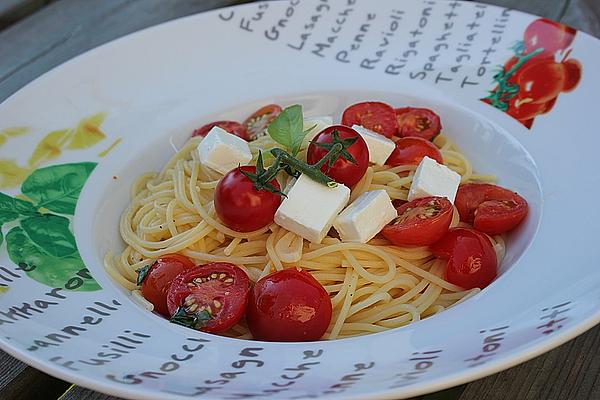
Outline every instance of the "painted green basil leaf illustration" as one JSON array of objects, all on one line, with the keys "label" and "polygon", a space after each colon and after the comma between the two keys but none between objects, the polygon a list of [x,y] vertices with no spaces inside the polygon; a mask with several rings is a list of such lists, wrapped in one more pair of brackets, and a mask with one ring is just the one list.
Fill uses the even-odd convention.
[{"label": "painted green basil leaf illustration", "polygon": [[73,215],[75,210],[77,199],[86,181],[96,165],[96,163],[88,162],[75,163],[56,165],[38,169],[31,174],[23,183],[21,189],[23,194],[32,199],[39,208],[43,207],[49,210],[59,213]]},{"label": "painted green basil leaf illustration", "polygon": [[69,228],[70,221],[66,218],[51,214],[39,215],[31,217],[21,220],[21,226],[33,242],[47,253],[57,257],[64,257],[77,252],[77,249],[74,237]]},{"label": "painted green basil leaf illustration", "polygon": [[21,215],[34,215],[38,212],[33,205],[29,202],[14,198],[5,194],[0,192],[0,225],[5,223],[10,222],[16,219]]},{"label": "painted green basil leaf illustration", "polygon": [[84,291],[93,291],[102,289],[89,275],[82,260],[77,252],[65,257],[56,257],[47,253],[33,242],[24,230],[20,227],[15,227],[10,230],[6,236],[7,248],[10,259],[24,270],[28,276],[42,284],[55,288],[64,288],[69,290]]}]

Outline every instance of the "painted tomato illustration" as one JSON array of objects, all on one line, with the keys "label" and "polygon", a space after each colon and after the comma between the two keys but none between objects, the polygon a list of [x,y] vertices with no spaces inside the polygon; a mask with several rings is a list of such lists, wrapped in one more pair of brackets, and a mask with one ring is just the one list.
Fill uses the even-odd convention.
[{"label": "painted tomato illustration", "polygon": [[501,72],[494,76],[496,86],[486,98],[480,99],[486,103],[492,105],[516,119],[529,129],[533,126],[535,118],[552,110],[560,94],[573,91],[578,85],[582,76],[582,65],[578,60],[569,58],[572,51],[571,47],[577,32],[574,28],[550,20],[541,18],[532,22],[525,30],[523,40],[513,48],[515,55],[507,60],[501,68]]}]

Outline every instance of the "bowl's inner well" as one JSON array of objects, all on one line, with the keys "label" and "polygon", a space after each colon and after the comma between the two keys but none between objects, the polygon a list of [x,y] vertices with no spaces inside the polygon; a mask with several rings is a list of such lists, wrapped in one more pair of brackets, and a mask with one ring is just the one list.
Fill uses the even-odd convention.
[{"label": "bowl's inner well", "polygon": [[[83,251],[82,256],[88,268],[105,289],[112,287],[125,294],[123,289],[108,278],[103,269],[103,258],[109,250],[118,255],[124,248],[119,232],[119,221],[121,214],[128,204],[131,184],[140,175],[146,172],[161,170],[171,156],[189,137],[193,129],[214,120],[242,120],[260,106],[274,101],[284,106],[298,103],[303,105],[305,116],[331,115],[336,123],[340,121],[343,110],[353,103],[370,100],[386,102],[396,107],[409,106],[431,108],[441,116],[443,127],[442,132],[457,144],[463,153],[471,162],[476,172],[496,175],[498,184],[517,192],[527,199],[531,209],[527,220],[507,236],[507,252],[500,268],[500,275],[513,265],[525,251],[533,239],[541,216],[542,194],[537,169],[532,158],[516,139],[501,126],[460,105],[433,101],[409,95],[390,93],[350,91],[301,94],[279,98],[271,98],[237,106],[223,112],[209,115],[198,115],[174,125],[171,130],[156,134],[153,140],[143,139],[143,134],[126,137],[121,146],[96,168],[80,197],[75,220],[77,243],[88,242],[91,246],[79,246],[85,249],[94,249],[89,252]],[[77,219],[86,212],[95,215],[93,227],[77,224]],[[136,132],[146,132],[145,128],[141,125]]]}]

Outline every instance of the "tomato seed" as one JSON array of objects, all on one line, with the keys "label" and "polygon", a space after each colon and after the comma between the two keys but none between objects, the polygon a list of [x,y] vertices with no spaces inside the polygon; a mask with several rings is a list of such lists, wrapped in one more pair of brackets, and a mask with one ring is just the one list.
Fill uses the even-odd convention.
[{"label": "tomato seed", "polygon": [[222,273],[219,275],[219,279],[224,279],[227,275],[224,273]]},{"label": "tomato seed", "polygon": [[217,300],[214,300],[213,302],[216,308],[220,308],[221,307],[221,303]]},{"label": "tomato seed", "polygon": [[215,279],[217,279],[218,275],[215,273],[214,273],[210,275],[210,278]]}]

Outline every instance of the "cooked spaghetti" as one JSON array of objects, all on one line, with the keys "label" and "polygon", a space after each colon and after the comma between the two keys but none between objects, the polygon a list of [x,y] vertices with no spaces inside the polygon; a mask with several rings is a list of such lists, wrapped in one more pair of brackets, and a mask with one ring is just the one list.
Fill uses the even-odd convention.
[{"label": "cooked spaghetti", "polygon": [[[379,235],[366,244],[341,242],[337,237],[328,236],[319,244],[313,244],[275,224],[253,232],[242,233],[232,230],[220,223],[214,209],[213,195],[221,175],[201,165],[196,149],[202,138],[194,137],[171,159],[160,173],[149,173],[138,178],[132,186],[130,203],[120,219],[120,233],[127,246],[119,256],[108,254],[105,260],[106,269],[111,277],[134,294],[140,301],[144,301],[136,284],[137,270],[163,255],[171,253],[183,254],[198,264],[219,261],[234,263],[241,267],[254,282],[274,271],[295,267],[307,271],[322,284],[330,296],[334,314],[324,339],[335,339],[382,331],[406,325],[438,313],[476,294],[480,289],[465,290],[444,280],[445,261],[435,258],[427,247],[400,247],[392,245]],[[352,191],[350,201],[369,190],[384,189],[392,199],[406,200],[416,165],[393,167],[372,165]],[[467,158],[442,134],[433,141],[442,153],[444,164],[461,175],[463,183],[475,181],[493,181],[494,177],[475,174]],[[260,149],[265,153],[277,144],[267,135],[249,143],[255,157]],[[239,338],[252,338],[243,320],[224,334]],[[504,254],[504,242],[501,236],[493,236],[499,263]],[[458,214],[455,208],[451,226],[460,225]],[[298,156],[306,160],[306,144]],[[149,310],[153,306],[145,301]]]}]

